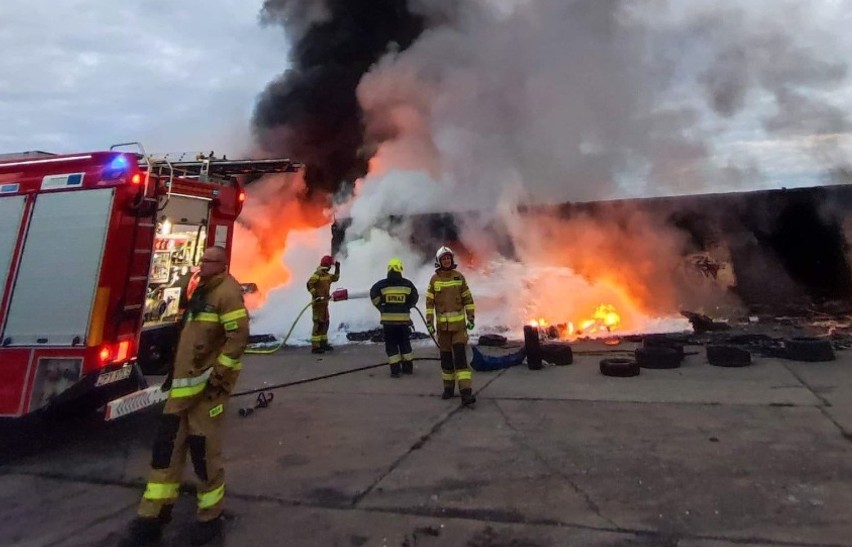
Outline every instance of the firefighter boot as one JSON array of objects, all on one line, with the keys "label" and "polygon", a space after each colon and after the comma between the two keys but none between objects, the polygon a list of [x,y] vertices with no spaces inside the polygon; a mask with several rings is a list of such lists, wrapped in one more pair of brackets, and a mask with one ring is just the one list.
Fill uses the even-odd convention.
[{"label": "firefighter boot", "polygon": [[156,544],[161,540],[163,523],[160,518],[142,517],[137,517],[131,523],[126,533],[121,539],[119,543],[119,547],[142,547]]},{"label": "firefighter boot", "polygon": [[323,347],[313,347],[311,351],[311,353],[316,354],[323,354],[325,351]]},{"label": "firefighter boot", "polygon": [[476,403],[476,398],[472,393],[472,389],[469,388],[465,389],[460,389],[461,399],[461,406],[468,407]]},{"label": "firefighter boot", "polygon": [[409,375],[413,374],[413,362],[411,361],[403,361],[402,364],[402,373],[405,374]]},{"label": "firefighter boot", "polygon": [[453,360],[453,356],[452,352],[441,351],[440,355],[442,374],[443,386],[444,386],[441,398],[445,400],[453,398],[455,386],[455,382]]},{"label": "firefighter boot", "polygon": [[400,378],[400,363],[390,364],[390,369],[391,373],[390,374],[392,378]]},{"label": "firefighter boot", "polygon": [[327,343],[329,342],[323,342],[320,348],[327,352],[335,350],[334,349],[334,347],[329,344]]},{"label": "firefighter boot", "polygon": [[222,531],[222,517],[221,516],[209,521],[196,521],[191,530],[190,537],[190,544],[194,546],[199,546],[207,544],[221,535]]}]

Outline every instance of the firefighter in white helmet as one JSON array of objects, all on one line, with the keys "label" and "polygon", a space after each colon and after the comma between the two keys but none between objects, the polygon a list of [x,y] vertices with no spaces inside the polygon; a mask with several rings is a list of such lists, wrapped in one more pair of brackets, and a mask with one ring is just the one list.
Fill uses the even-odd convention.
[{"label": "firefighter in white helmet", "polygon": [[430,280],[426,295],[426,315],[427,327],[431,333],[437,332],[437,340],[440,352],[443,386],[442,399],[451,399],[454,395],[454,389],[457,381],[463,406],[469,406],[477,401],[472,393],[472,371],[467,362],[466,347],[468,340],[467,330],[473,330],[475,323],[475,307],[473,298],[464,276],[457,269],[453,252],[449,247],[443,246],[437,251],[435,258],[436,271]]}]

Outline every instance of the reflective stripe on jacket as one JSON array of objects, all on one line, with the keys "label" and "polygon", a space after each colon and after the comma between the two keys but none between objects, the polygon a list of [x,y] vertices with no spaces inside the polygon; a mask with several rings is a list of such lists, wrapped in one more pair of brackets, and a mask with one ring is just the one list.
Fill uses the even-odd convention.
[{"label": "reflective stripe on jacket", "polygon": [[249,320],[247,311],[244,305],[242,289],[239,283],[226,272],[199,284],[187,311],[176,354],[170,398],[175,399],[192,397],[201,393],[210,380],[229,393],[233,389],[242,368],[241,357],[247,345],[249,334]]},{"label": "reflective stripe on jacket", "polygon": [[437,330],[454,331],[464,330],[466,320],[474,321],[475,315],[475,307],[472,294],[463,275],[455,269],[450,270],[438,269],[430,280],[426,296],[426,321],[431,324],[437,318],[436,326]]},{"label": "reflective stripe on jacket", "polygon": [[418,291],[411,281],[405,278],[398,272],[390,271],[386,278],[379,281],[373,285],[370,291],[370,296],[373,304],[381,313],[381,324],[407,324],[411,323],[410,309],[416,305],[419,299]]},{"label": "reflective stripe on jacket", "polygon": [[332,283],[339,281],[339,270],[333,274],[329,273],[329,269],[324,267],[319,267],[309,279],[307,283],[307,288],[313,298],[323,298],[327,300],[330,298],[330,287]]}]

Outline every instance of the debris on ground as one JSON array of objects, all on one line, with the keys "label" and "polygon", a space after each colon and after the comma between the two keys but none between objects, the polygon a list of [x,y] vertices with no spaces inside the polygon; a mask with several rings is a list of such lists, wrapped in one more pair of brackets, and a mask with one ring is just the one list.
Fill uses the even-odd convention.
[{"label": "debris on ground", "polygon": [[[355,342],[361,342],[368,341],[376,343],[384,343],[384,337],[383,330],[381,327],[363,331],[359,331],[347,332],[346,336],[348,341]],[[415,331],[415,332],[410,333],[410,340],[421,340],[431,338],[428,334]]]},{"label": "debris on ground", "polygon": [[498,347],[502,347],[506,345],[507,341],[508,341],[506,337],[498,334],[484,334],[479,337],[478,342],[478,346]]},{"label": "debris on ground", "polygon": [[732,328],[728,323],[715,321],[707,315],[700,314],[688,311],[681,311],[681,315],[687,318],[692,325],[695,333],[700,334],[708,332],[715,332],[729,330]]}]

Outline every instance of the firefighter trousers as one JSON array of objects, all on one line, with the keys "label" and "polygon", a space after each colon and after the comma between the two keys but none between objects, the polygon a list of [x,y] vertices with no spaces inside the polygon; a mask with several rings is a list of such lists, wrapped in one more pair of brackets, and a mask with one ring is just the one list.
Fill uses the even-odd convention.
[{"label": "firefighter trousers", "polygon": [[410,329],[408,324],[383,324],[383,331],[386,353],[388,357],[388,361],[392,374],[397,374],[401,371],[410,374],[413,370],[413,354],[410,339]]},{"label": "firefighter trousers", "polygon": [[327,335],[330,323],[329,308],[328,302],[312,304],[313,320],[313,325],[311,341],[313,348],[318,348],[329,344]]},{"label": "firefighter trousers", "polygon": [[198,481],[197,496],[197,517],[199,521],[210,521],[220,516],[223,509],[224,485],[224,469],[221,455],[222,427],[228,395],[223,393],[213,396],[203,393],[187,407],[188,400],[168,399],[156,435],[152,453],[151,469],[146,488],[138,509],[138,516],[152,518],[159,516],[164,506],[173,505],[177,500],[187,453],[189,453]]},{"label": "firefighter trousers", "polygon": [[436,335],[440,353],[443,385],[445,389],[454,389],[455,383],[458,383],[459,390],[471,389],[472,381],[472,370],[467,363],[466,348],[468,337],[465,330],[451,331],[439,330]]}]

